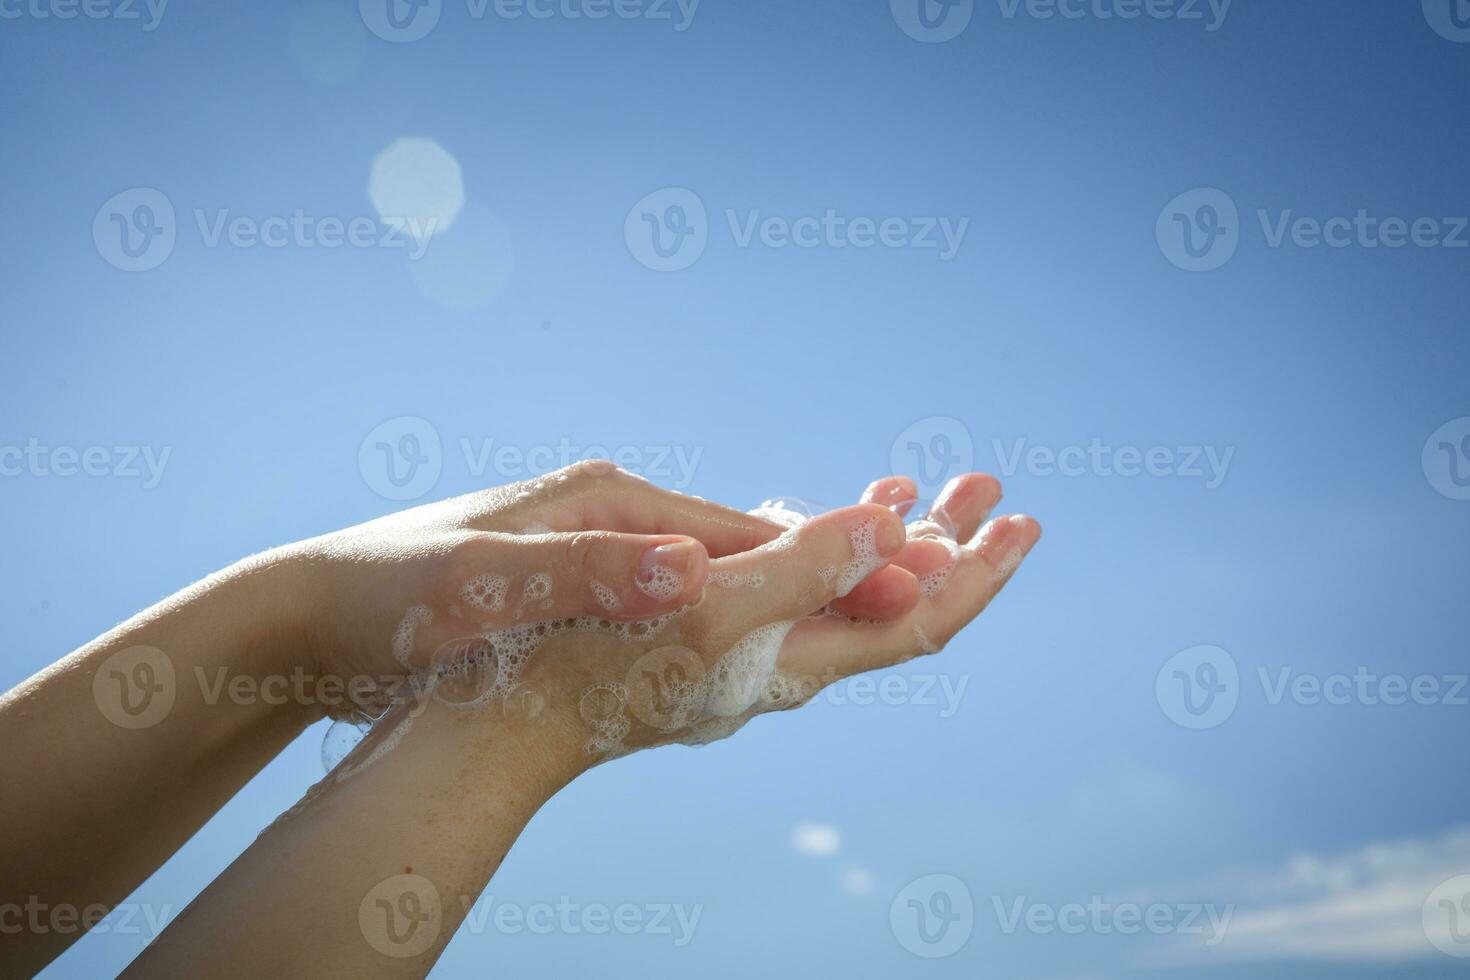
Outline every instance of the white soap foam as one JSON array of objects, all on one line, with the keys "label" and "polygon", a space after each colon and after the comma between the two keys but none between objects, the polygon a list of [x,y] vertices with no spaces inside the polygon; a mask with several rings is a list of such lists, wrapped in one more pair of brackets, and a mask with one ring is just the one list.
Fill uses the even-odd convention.
[{"label": "white soap foam", "polygon": [[552,588],[552,578],[550,574],[545,572],[532,573],[526,580],[523,589],[523,599],[529,602],[550,597]]},{"label": "white soap foam", "polygon": [[676,570],[660,565],[652,567],[645,578],[642,574],[636,580],[637,587],[647,595],[659,602],[666,602],[678,596],[684,588],[684,576]]},{"label": "white soap foam", "polygon": [[836,589],[836,596],[841,597],[847,596],[856,585],[884,564],[885,560],[880,556],[876,542],[877,518],[873,518],[853,528],[850,533],[852,556],[849,562],[840,569]]},{"label": "white soap foam", "polygon": [[958,545],[949,539],[943,538],[936,539],[946,546],[950,553],[949,560],[942,566],[931,571],[920,577],[918,581],[921,593],[926,598],[935,598],[942,592],[957,565],[960,554]]},{"label": "white soap foam", "polygon": [[416,634],[419,627],[432,623],[433,615],[431,608],[421,604],[415,604],[409,608],[395,631],[392,640],[393,655],[400,664],[407,666],[413,652]]},{"label": "white soap foam", "polygon": [[776,668],[776,661],[782,642],[795,624],[789,621],[770,624],[757,628],[740,639],[716,662],[705,676],[707,691],[704,707],[707,713],[724,717],[740,714],[757,701]]},{"label": "white soap foam", "polygon": [[603,609],[610,611],[617,611],[621,606],[621,601],[615,591],[606,585],[594,579],[590,579],[589,584],[596,600]]},{"label": "white soap foam", "polygon": [[502,576],[486,574],[480,574],[471,579],[460,591],[460,597],[470,605],[485,611],[498,612],[503,609],[507,592],[507,580]]},{"label": "white soap foam", "polygon": [[593,686],[584,692],[579,707],[582,718],[593,728],[593,734],[584,746],[584,752],[589,755],[605,755],[621,750],[624,739],[631,729],[631,722],[626,713],[627,695],[621,684],[602,683]]},{"label": "white soap foam", "polygon": [[996,567],[996,574],[1003,579],[1011,576],[1020,564],[1024,557],[1023,551],[1017,547],[1009,550]]},{"label": "white soap foam", "polygon": [[764,574],[758,571],[739,573],[728,571],[718,571],[710,573],[709,582],[713,585],[722,588],[739,588],[743,587],[758,588],[764,584]]}]

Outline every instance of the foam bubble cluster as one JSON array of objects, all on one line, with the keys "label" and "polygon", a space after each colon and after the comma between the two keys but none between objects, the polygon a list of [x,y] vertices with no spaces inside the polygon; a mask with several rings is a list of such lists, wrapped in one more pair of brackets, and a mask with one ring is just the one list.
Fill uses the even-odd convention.
[{"label": "foam bubble cluster", "polygon": [[744,587],[757,588],[764,584],[764,574],[758,570],[746,573],[739,573],[728,571],[715,571],[710,574],[708,581],[716,587],[731,589]]},{"label": "foam bubble cluster", "polygon": [[615,622],[591,616],[583,616],[518,624],[451,641],[435,657],[432,679],[435,683],[446,680],[467,681],[474,695],[440,700],[465,706],[482,704],[505,696],[516,686],[523,670],[533,653],[550,638],[572,632],[606,632],[626,642],[652,638],[685,611],[680,608],[652,619],[629,622]]},{"label": "foam bubble cluster", "polygon": [[527,577],[523,589],[523,598],[527,601],[533,601],[547,598],[551,595],[552,579],[551,574],[544,572],[537,572]]},{"label": "foam bubble cluster", "polygon": [[606,585],[592,578],[589,584],[595,598],[599,605],[604,609],[610,611],[617,611],[621,606],[621,601],[616,592]]},{"label": "foam bubble cluster", "polygon": [[707,694],[704,705],[707,713],[726,717],[741,714],[759,698],[768,680],[775,673],[776,661],[782,642],[795,623],[788,621],[763,626],[745,635],[721,657],[706,675]]},{"label": "foam bubble cluster", "polygon": [[501,576],[482,574],[473,578],[460,590],[460,597],[476,608],[490,612],[498,612],[503,609],[507,591],[507,580]]},{"label": "foam bubble cluster", "polygon": [[410,607],[396,629],[392,639],[393,656],[401,665],[408,666],[413,650],[418,627],[432,623],[433,614],[430,608],[420,603]]},{"label": "foam bubble cluster", "polygon": [[945,538],[935,538],[942,544],[946,546],[950,553],[950,557],[946,564],[919,577],[918,581],[921,593],[926,598],[934,598],[942,592],[957,565],[959,557],[959,546],[949,539]]},{"label": "foam bubble cluster", "polygon": [[652,598],[661,602],[669,601],[681,593],[684,586],[684,577],[680,572],[666,566],[656,565],[637,576],[636,583],[639,589]]},{"label": "foam bubble cluster", "polygon": [[836,589],[836,596],[841,597],[848,595],[855,586],[885,563],[879,552],[876,541],[877,518],[873,518],[853,528],[850,533],[852,556],[848,563],[839,570]]},{"label": "foam bubble cluster", "polygon": [[595,685],[584,692],[579,707],[582,718],[593,728],[593,734],[583,748],[588,755],[604,755],[618,752],[622,747],[624,739],[631,729],[631,723],[625,711],[627,700],[626,692],[621,685],[606,683]]}]

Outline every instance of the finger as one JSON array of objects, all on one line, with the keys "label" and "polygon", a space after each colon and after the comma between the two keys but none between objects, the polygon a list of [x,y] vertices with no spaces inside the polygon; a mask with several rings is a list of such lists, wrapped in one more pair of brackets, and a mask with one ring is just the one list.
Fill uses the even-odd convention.
[{"label": "finger", "polygon": [[[846,616],[878,620],[894,619],[907,613],[917,602],[920,595],[919,584],[912,574],[906,572],[899,559],[895,559],[894,565],[880,569],[855,587],[850,594],[832,602],[832,610]],[[917,499],[917,487],[912,479],[902,476],[888,476],[875,481],[866,488],[861,497],[861,502],[886,506],[902,517],[910,511]]]},{"label": "finger", "polygon": [[690,537],[591,531],[520,537],[486,535],[491,545],[481,551],[485,561],[466,567],[458,597],[459,618],[485,629],[512,623],[585,616],[624,621],[647,619],[675,609],[698,598],[705,584],[709,563],[704,546]]},{"label": "finger", "polygon": [[[660,488],[601,459],[578,463],[533,482],[529,503],[539,522],[554,531],[569,532],[597,529],[648,535],[685,535],[701,541],[710,556],[723,556],[753,549],[777,537],[783,529],[768,521],[699,498]],[[487,505],[471,516],[469,523],[480,530],[506,530],[494,501],[504,499],[491,493]]]},{"label": "finger", "polygon": [[917,500],[917,486],[912,479],[902,476],[889,476],[878,480],[869,485],[860,498],[860,502],[877,504],[891,508],[901,516],[905,516]]},{"label": "finger", "polygon": [[920,654],[937,652],[965,625],[979,615],[1006,584],[1040,537],[1040,526],[1030,517],[1014,515],[991,520],[968,546],[963,547],[948,581],[936,595],[924,598],[911,613],[901,619],[879,624],[858,623],[835,617],[805,620],[797,625],[783,645],[779,665],[780,672],[802,678],[845,676],[890,665]]},{"label": "finger", "polygon": [[917,603],[921,596],[932,594],[942,587],[959,556],[959,548],[946,538],[920,538],[908,541],[889,566],[879,570],[860,584],[847,596],[831,603],[833,611],[852,618],[885,621],[907,614]]},{"label": "finger", "polygon": [[895,563],[879,569],[854,587],[850,593],[833,601],[829,606],[835,613],[853,618],[880,621],[892,620],[905,615],[916,606],[921,596],[920,584],[914,574],[899,565]]},{"label": "finger", "polygon": [[[925,521],[940,528],[943,535],[959,543],[965,543],[972,538],[1002,497],[1002,488],[994,477],[981,473],[967,473],[954,478],[947,483],[931,507]],[[911,528],[910,535],[923,534],[923,528]]]},{"label": "finger", "polygon": [[778,539],[753,551],[717,560],[712,563],[712,574],[759,582],[759,586],[742,591],[721,610],[731,612],[730,624],[744,630],[806,616],[847,593],[901,550],[906,541],[901,520],[893,511],[875,504],[860,504],[828,512],[786,532]]}]

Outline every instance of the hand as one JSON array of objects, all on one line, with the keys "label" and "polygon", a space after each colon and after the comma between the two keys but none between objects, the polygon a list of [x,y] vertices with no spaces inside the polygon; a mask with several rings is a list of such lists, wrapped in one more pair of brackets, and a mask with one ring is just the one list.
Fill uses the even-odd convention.
[{"label": "hand", "polygon": [[425,669],[440,646],[466,636],[529,621],[593,614],[619,623],[657,616],[697,597],[704,587],[709,558],[751,550],[779,535],[782,527],[719,505],[658,488],[603,461],[587,461],[536,479],[422,506],[271,552],[252,562],[287,570],[292,601],[283,632],[299,651],[295,666],[309,673],[363,682],[356,695],[364,704],[342,702],[326,706],[330,715],[349,718],[361,707],[375,714],[409,671]]},{"label": "hand", "polygon": [[[877,482],[864,495],[865,503],[817,517],[752,550],[736,550],[753,539],[770,538],[774,527],[722,508],[659,491],[604,466],[550,477],[548,486],[508,488],[486,512],[451,501],[450,510],[475,510],[474,522],[514,528],[531,513],[549,515],[565,529],[599,519],[657,529],[641,508],[678,500],[687,513],[682,526],[704,525],[708,539],[725,554],[711,561],[699,541],[622,534],[571,532],[518,538],[501,534],[459,545],[434,594],[410,599],[395,631],[395,663],[417,673],[409,701],[429,697],[452,706],[485,707],[530,722],[582,729],[582,747],[589,761],[668,741],[704,741],[730,733],[755,712],[799,704],[831,680],[937,650],[993,596],[1040,533],[1028,517],[995,521],[976,533],[1000,491],[994,479],[974,473],[951,482],[927,518],[905,532],[899,517],[913,502],[912,484],[898,477]],[[412,712],[400,709],[340,774],[354,774],[402,736],[391,734]],[[359,549],[382,538],[381,521],[348,532]],[[631,489],[634,511],[607,502]],[[411,522],[415,541],[424,539],[423,516]],[[505,500],[535,509],[516,512]]]}]

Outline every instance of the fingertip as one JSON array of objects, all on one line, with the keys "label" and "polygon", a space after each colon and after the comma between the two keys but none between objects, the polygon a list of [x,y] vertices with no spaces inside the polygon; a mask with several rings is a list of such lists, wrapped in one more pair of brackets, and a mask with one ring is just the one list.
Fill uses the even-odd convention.
[{"label": "fingertip", "polygon": [[875,481],[868,486],[861,497],[861,502],[876,504],[890,508],[901,516],[906,515],[916,501],[918,495],[917,486],[913,480],[904,476],[888,476]]},{"label": "fingertip", "polygon": [[976,553],[1003,577],[1012,573],[1039,540],[1041,528],[1038,522],[1027,515],[1013,514],[994,518],[986,524],[968,547]]}]

